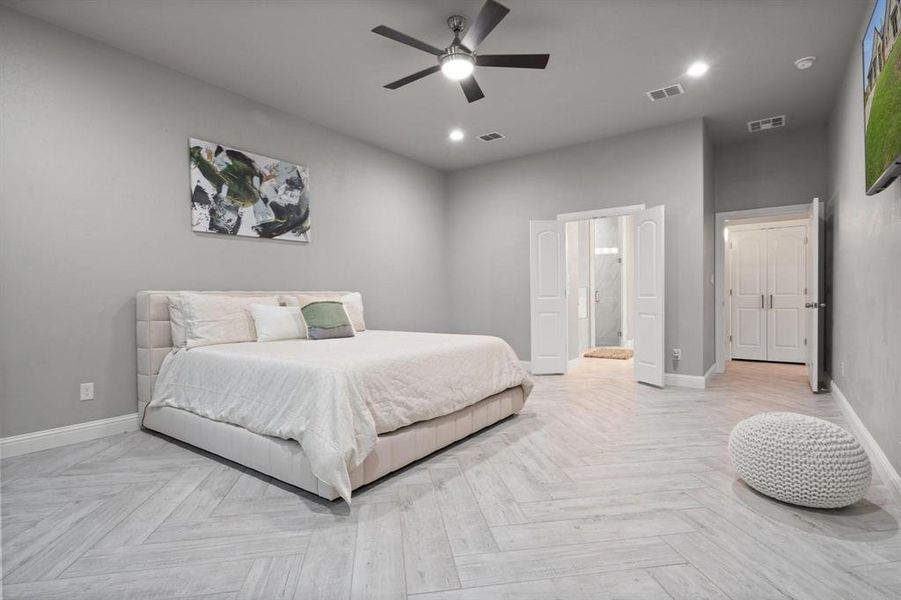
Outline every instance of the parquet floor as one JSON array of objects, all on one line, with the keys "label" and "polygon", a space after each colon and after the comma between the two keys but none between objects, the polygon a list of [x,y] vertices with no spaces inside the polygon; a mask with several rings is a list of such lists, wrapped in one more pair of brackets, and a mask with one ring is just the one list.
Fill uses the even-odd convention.
[{"label": "parquet floor", "polygon": [[418,600],[511,599],[741,599],[858,600],[901,598],[901,512],[877,480],[863,502],[840,511],[809,510],[781,504],[758,495],[735,478],[726,453],[727,434],[738,420],[766,409],[798,411],[842,422],[832,397],[807,393],[803,370],[796,366],[735,363],[705,391],[649,388],[627,381],[629,361],[588,360],[568,376],[541,378],[523,413],[355,494],[353,505],[330,503],[151,433],[137,432],[2,461],[2,548],[3,598],[11,599],[201,598],[206,599],[414,598]]}]

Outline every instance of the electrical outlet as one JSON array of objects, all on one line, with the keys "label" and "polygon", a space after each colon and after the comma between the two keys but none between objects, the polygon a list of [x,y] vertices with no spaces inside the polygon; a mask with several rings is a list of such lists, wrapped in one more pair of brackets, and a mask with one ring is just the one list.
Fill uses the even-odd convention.
[{"label": "electrical outlet", "polygon": [[672,360],[677,361],[681,360],[681,349],[678,348],[674,348],[672,352]]},{"label": "electrical outlet", "polygon": [[87,383],[80,383],[80,401],[94,400],[94,385],[92,381]]}]

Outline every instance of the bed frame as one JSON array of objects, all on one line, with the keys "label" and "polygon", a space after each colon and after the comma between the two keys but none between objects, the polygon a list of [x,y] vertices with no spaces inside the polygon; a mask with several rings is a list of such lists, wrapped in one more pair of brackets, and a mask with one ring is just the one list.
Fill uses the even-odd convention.
[{"label": "bed frame", "polygon": [[[216,421],[173,407],[154,407],[146,410],[162,361],[172,348],[167,296],[178,293],[174,291],[142,291],[137,294],[137,357],[139,413],[143,415],[143,427],[162,433],[245,466],[329,500],[339,498],[335,489],[317,479],[312,473],[309,462],[297,442],[255,433],[239,426]],[[517,386],[486,398],[473,405],[441,417],[416,423],[386,434],[379,435],[373,452],[350,475],[352,490],[363,486],[520,411],[524,403],[523,389]],[[331,295],[344,292],[255,291],[227,291],[223,292],[199,292],[249,297],[288,294]]]}]

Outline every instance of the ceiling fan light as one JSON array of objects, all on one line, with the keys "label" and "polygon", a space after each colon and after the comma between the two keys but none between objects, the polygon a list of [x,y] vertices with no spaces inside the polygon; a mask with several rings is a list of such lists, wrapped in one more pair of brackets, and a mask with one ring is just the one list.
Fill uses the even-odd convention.
[{"label": "ceiling fan light", "polygon": [[473,73],[474,67],[473,60],[469,57],[458,55],[447,59],[442,62],[441,67],[442,73],[451,80],[462,80],[467,78]]}]

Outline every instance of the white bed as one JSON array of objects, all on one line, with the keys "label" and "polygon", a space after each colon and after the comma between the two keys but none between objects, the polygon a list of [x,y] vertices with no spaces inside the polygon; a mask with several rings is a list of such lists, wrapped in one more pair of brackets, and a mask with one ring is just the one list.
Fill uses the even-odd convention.
[{"label": "white bed", "polygon": [[[356,337],[332,340],[289,340],[278,342],[225,344],[171,352],[167,296],[175,292],[139,292],[137,299],[139,401],[146,426],[329,499],[350,498],[351,491],[520,410],[532,384],[509,345],[495,337],[376,331],[364,331]],[[233,295],[294,294],[299,292],[215,292]]]}]

